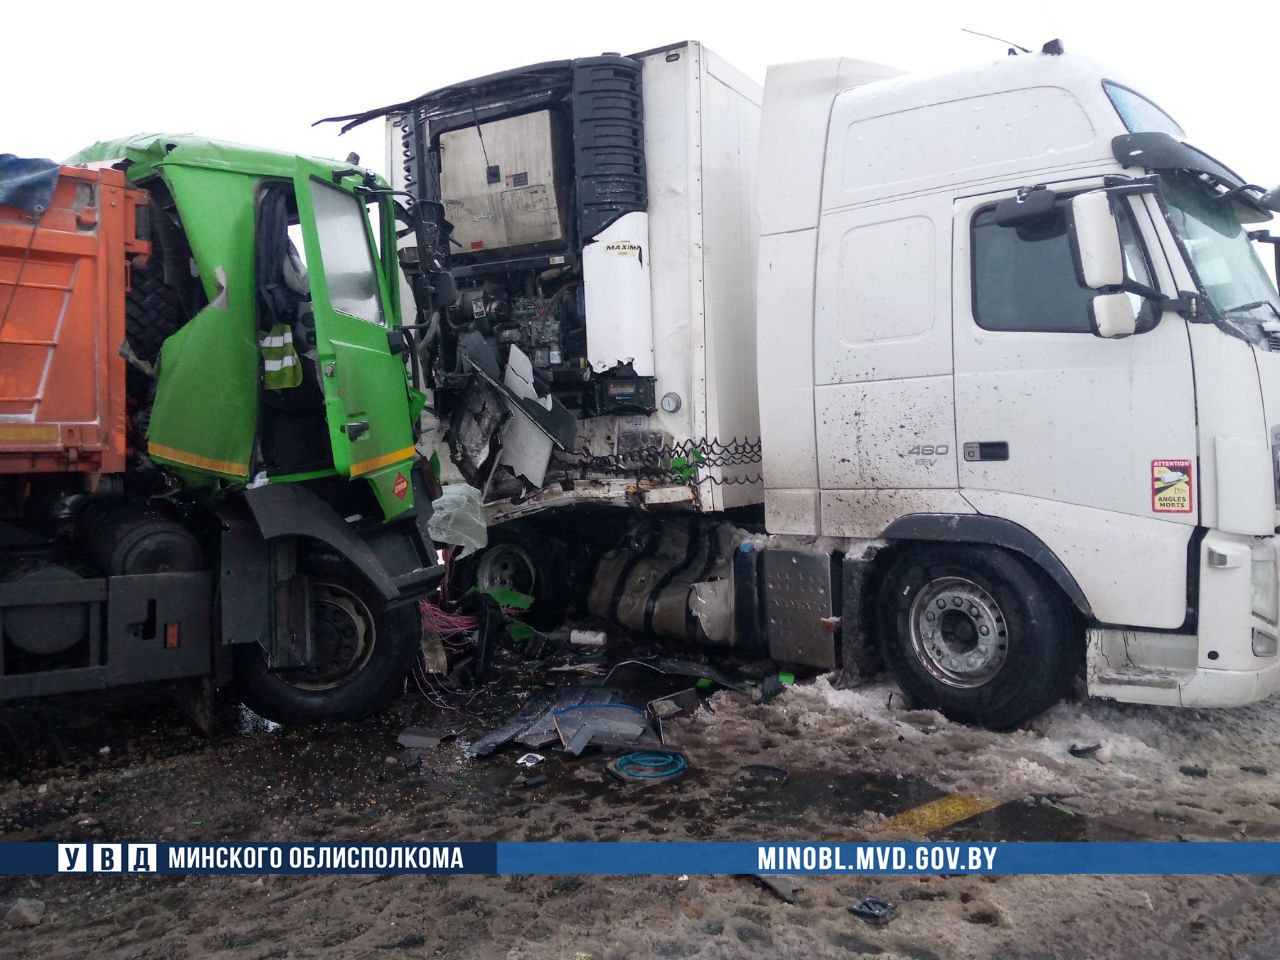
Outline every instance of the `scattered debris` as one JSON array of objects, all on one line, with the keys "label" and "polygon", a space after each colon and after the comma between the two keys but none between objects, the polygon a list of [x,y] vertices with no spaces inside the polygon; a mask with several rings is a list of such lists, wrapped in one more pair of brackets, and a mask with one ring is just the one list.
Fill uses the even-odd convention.
[{"label": "scattered debris", "polygon": [[544,761],[545,757],[540,754],[529,752],[518,758],[516,762],[520,767],[531,768]]},{"label": "scattered debris", "polygon": [[5,922],[14,927],[30,927],[38,925],[44,917],[46,910],[46,905],[42,900],[21,898],[15,901],[5,915]]},{"label": "scattered debris", "polygon": [[1240,766],[1240,771],[1253,774],[1260,776],[1268,776],[1268,771],[1267,767],[1260,765],[1254,765],[1253,764]]},{"label": "scattered debris", "polygon": [[609,774],[622,781],[633,781],[652,782],[674,779],[687,771],[688,765],[684,756],[678,753],[644,752],[627,753],[611,762],[606,769]]},{"label": "scattered debris", "polygon": [[1189,777],[1200,778],[1207,778],[1209,773],[1208,769],[1202,766],[1187,764],[1179,767],[1179,772]]},{"label": "scattered debris", "polygon": [[752,763],[740,766],[740,770],[760,782],[771,782],[782,785],[788,782],[790,774],[786,769],[774,765]]},{"label": "scattered debris", "polygon": [[638,746],[647,747],[660,746],[662,741],[651,725],[646,711],[629,704],[614,702],[576,704],[557,708],[553,713],[555,725],[565,749],[577,757],[588,745],[626,747]]},{"label": "scattered debris", "polygon": [[98,754],[104,758],[109,757],[112,751],[110,745],[105,745],[98,750]]},{"label": "scattered debris", "polygon": [[531,788],[543,785],[547,782],[547,776],[543,773],[525,774],[516,781],[525,788]]},{"label": "scattered debris", "polygon": [[442,731],[432,731],[425,728],[407,727],[398,735],[397,742],[400,746],[409,749],[433,749],[439,746],[443,741],[457,736],[459,732],[454,730]]},{"label": "scattered debris", "polygon": [[772,893],[785,903],[790,904],[795,904],[797,886],[788,878],[784,876],[757,874],[747,874],[748,877]]},{"label": "scattered debris", "polygon": [[716,683],[728,689],[748,693],[752,687],[743,680],[735,680],[716,668],[708,665],[670,658],[659,658],[652,660],[628,660],[618,663],[610,672],[604,683],[611,685],[628,686],[627,681],[617,678],[620,673],[624,678],[629,671],[642,670],[653,671],[667,675],[692,677]]},{"label": "scattered debris", "polygon": [[871,925],[880,926],[888,924],[896,915],[896,905],[889,901],[874,897],[867,897],[857,904],[848,906],[848,910],[853,914]]},{"label": "scattered debris", "polygon": [[597,630],[580,630],[576,629],[569,632],[569,640],[572,645],[589,647],[602,648],[606,645],[607,637],[606,632]]},{"label": "scattered debris", "polygon": [[1086,745],[1073,744],[1069,748],[1068,752],[1072,757],[1083,758],[1091,757],[1101,749],[1101,744],[1097,743]]},{"label": "scattered debris", "polygon": [[579,685],[567,686],[539,691],[515,714],[504,724],[469,745],[466,750],[467,757],[485,756],[514,739],[530,748],[539,749],[553,743],[559,738],[554,717],[556,709],[587,703],[611,703],[621,700],[621,692],[601,687],[591,687]]},{"label": "scattered debris", "polygon": [[755,701],[758,704],[764,704],[774,699],[784,691],[786,687],[780,679],[778,675],[770,675],[764,679],[759,693]]}]

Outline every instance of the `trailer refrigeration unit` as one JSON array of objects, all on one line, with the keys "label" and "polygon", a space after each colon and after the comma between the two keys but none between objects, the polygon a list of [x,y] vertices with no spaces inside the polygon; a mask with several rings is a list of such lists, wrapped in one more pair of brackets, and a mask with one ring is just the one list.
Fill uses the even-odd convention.
[{"label": "trailer refrigeration unit", "polygon": [[[534,583],[547,536],[596,557],[588,606],[631,629],[766,649],[775,660],[864,672],[884,662],[913,700],[963,720],[1008,727],[1046,708],[1083,669],[1092,695],[1145,703],[1222,706],[1256,701],[1280,687],[1276,457],[1280,444],[1280,299],[1252,247],[1280,200],[1202,152],[1158,105],[1054,41],[1038,53],[932,77],[848,59],[771,67],[757,140],[755,88],[699,45],[524,68],[448,88],[391,109],[390,139],[410,192],[438,212],[439,251],[456,275],[462,299],[433,326],[432,383],[453,459],[486,493],[495,522],[614,490],[601,474],[624,470],[635,523],[609,543],[576,511],[537,514],[528,530],[498,526],[481,572]],[[762,499],[763,530],[730,509]],[[729,484],[763,469],[763,486]]]}]

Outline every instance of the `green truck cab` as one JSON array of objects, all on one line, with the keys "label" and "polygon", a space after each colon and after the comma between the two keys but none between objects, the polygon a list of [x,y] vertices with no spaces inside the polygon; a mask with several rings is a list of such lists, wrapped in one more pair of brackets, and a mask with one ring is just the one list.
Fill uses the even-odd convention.
[{"label": "green truck cab", "polygon": [[[121,362],[127,364],[128,466],[114,477],[40,476],[11,524],[22,531],[21,561],[0,556],[0,569],[21,572],[0,580],[0,618],[9,599],[28,613],[67,611],[65,637],[0,661],[0,699],[155,680],[205,679],[233,684],[249,706],[274,719],[302,721],[359,716],[379,707],[400,688],[422,641],[417,602],[444,574],[427,530],[434,478],[414,449],[424,399],[406,368],[415,343],[402,324],[396,221],[406,217],[384,180],[357,166],[184,136],[149,135],[94,144],[67,163],[122,170],[130,186],[145,191],[150,257],[132,257]],[[115,542],[148,536],[158,523],[163,534],[122,561],[91,545],[108,527]],[[149,626],[111,612],[116,597],[120,608],[148,609]],[[48,579],[62,584],[44,601],[36,584]],[[148,635],[182,637],[181,643],[143,642]],[[74,578],[97,587],[68,588]]]}]

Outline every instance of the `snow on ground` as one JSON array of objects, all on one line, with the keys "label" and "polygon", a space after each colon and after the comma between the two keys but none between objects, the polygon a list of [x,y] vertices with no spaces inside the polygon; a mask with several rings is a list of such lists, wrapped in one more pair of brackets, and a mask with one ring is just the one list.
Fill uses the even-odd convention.
[{"label": "snow on ground", "polygon": [[[806,762],[846,767],[850,762],[885,772],[919,775],[947,792],[1005,801],[1050,795],[1092,816],[1134,811],[1174,818],[1221,834],[1280,835],[1280,698],[1229,710],[1161,708],[1093,700],[1060,704],[1018,731],[995,733],[953,723],[934,711],[910,709],[896,687],[886,681],[838,690],[827,676],[796,686],[763,708],[724,693],[716,698],[717,713],[706,720],[708,736],[729,743],[747,723],[763,723],[779,736],[779,750],[772,758],[784,766],[803,756]],[[1092,757],[1073,757],[1070,747],[1100,745]],[[1203,779],[1179,772],[1182,766],[1204,767],[1209,773]],[[1243,767],[1264,767],[1267,774],[1247,771]]]}]

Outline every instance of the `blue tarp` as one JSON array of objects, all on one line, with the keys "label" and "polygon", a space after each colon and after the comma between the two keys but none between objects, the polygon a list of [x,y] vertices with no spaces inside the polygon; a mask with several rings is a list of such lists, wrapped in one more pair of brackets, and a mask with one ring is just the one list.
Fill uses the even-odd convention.
[{"label": "blue tarp", "polygon": [[58,178],[59,164],[47,159],[22,158],[12,154],[0,153],[0,205],[16,207],[34,216],[43,212],[48,208]]}]

